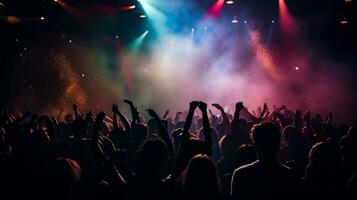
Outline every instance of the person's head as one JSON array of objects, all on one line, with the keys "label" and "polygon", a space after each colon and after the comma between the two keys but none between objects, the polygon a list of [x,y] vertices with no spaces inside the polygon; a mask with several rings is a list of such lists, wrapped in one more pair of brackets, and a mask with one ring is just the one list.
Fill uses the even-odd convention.
[{"label": "person's head", "polygon": [[153,137],[146,140],[143,144],[141,148],[138,152],[136,157],[135,172],[138,176],[149,180],[158,180],[162,179],[166,172],[166,166],[168,159],[168,150],[165,142],[158,138]]},{"label": "person's head", "polygon": [[336,173],[339,167],[340,162],[341,158],[340,156],[339,145],[336,145],[332,140],[328,140],[328,141],[315,144],[311,149],[309,153],[309,163],[306,169],[306,173],[307,177],[314,178],[319,178],[323,177],[327,178],[330,177]]},{"label": "person's head", "polygon": [[148,133],[151,134],[156,133],[157,131],[157,124],[155,119],[152,118],[148,120]]},{"label": "person's head", "polygon": [[238,149],[239,145],[238,139],[237,139],[236,135],[232,134],[228,135],[226,135],[221,138],[219,142],[221,152],[223,156],[223,159],[233,161],[235,156],[236,150]]},{"label": "person's head", "polygon": [[127,133],[121,128],[116,128],[112,130],[111,131],[109,134],[109,139],[114,143],[117,148],[122,149],[128,149],[130,146],[131,142],[131,138],[129,134],[125,134]]},{"label": "person's head", "polygon": [[[218,134],[216,130],[212,127],[210,127],[211,131],[212,143],[214,145],[218,145],[219,139],[220,139]],[[204,140],[204,130],[202,127],[198,132],[198,138],[202,140]]]},{"label": "person's head", "polygon": [[71,124],[71,130],[76,138],[81,138],[85,136],[86,136],[87,132],[87,127],[88,127],[86,122],[82,119],[78,119],[74,120]]},{"label": "person's head", "polygon": [[181,182],[184,189],[184,195],[189,199],[218,199],[220,196],[220,184],[218,176],[217,169],[212,159],[208,156],[204,154],[198,154],[191,158],[186,168],[181,175]]},{"label": "person's head", "polygon": [[304,139],[302,135],[299,131],[295,126],[289,125],[290,126],[286,126],[283,131],[283,135],[285,140],[288,145],[288,146],[301,145],[304,143]]},{"label": "person's head", "polygon": [[64,118],[66,122],[67,123],[72,123],[73,121],[73,116],[71,114],[67,114],[67,116],[66,114]]},{"label": "person's head", "polygon": [[137,123],[139,124],[135,124],[132,128],[131,130],[133,137],[133,139],[134,143],[139,144],[147,137],[148,133],[147,134],[148,130],[148,129],[146,125],[142,123]]},{"label": "person's head", "polygon": [[259,160],[270,160],[275,159],[275,156],[280,147],[280,138],[281,136],[279,127],[274,124],[270,122],[261,122],[263,123],[255,124],[253,128],[251,134],[252,134],[252,138],[255,150],[256,150]]},{"label": "person's head", "polygon": [[240,146],[236,154],[236,156],[234,164],[234,168],[237,168],[255,161],[257,158],[257,156],[253,146],[244,144]]}]

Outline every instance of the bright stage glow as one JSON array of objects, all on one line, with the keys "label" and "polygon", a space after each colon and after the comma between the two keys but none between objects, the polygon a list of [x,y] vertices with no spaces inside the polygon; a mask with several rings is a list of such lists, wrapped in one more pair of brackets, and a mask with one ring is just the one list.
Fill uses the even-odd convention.
[{"label": "bright stage glow", "polygon": [[232,22],[233,23],[238,23],[238,20],[237,19],[233,19]]},{"label": "bright stage glow", "polygon": [[135,9],[137,7],[134,5],[132,5],[127,8],[131,9]]},{"label": "bright stage glow", "polygon": [[155,7],[151,1],[145,0],[146,1],[142,0],[139,1],[145,12],[145,16],[151,19],[150,23],[151,23],[156,30],[156,31],[160,32],[164,32],[166,24],[167,17],[159,9]]},{"label": "bright stage glow", "polygon": [[295,30],[296,25],[292,16],[286,4],[285,0],[279,0],[279,23],[280,21],[281,28],[284,32],[291,33]]},{"label": "bright stage glow", "polygon": [[348,24],[348,20],[346,18],[342,20],[341,19],[340,24],[344,25]]},{"label": "bright stage glow", "polygon": [[208,13],[209,16],[213,17],[217,17],[220,13],[222,9],[224,4],[224,0],[217,0],[215,4],[211,7]]},{"label": "bright stage glow", "polygon": [[146,31],[139,36],[139,37],[129,44],[129,48],[133,54],[134,53],[137,52],[138,49],[142,44],[144,40],[149,32],[147,29]]},{"label": "bright stage glow", "polygon": [[39,19],[44,20],[45,20],[45,17],[42,17]]},{"label": "bright stage glow", "polygon": [[138,17],[142,18],[146,18],[146,15],[142,14]]},{"label": "bright stage glow", "polygon": [[11,24],[20,23],[21,21],[21,19],[15,16],[8,16],[4,19],[9,23],[13,23]]},{"label": "bright stage glow", "polygon": [[229,0],[225,2],[227,3],[226,4],[230,5],[235,3],[234,2],[233,0]]}]

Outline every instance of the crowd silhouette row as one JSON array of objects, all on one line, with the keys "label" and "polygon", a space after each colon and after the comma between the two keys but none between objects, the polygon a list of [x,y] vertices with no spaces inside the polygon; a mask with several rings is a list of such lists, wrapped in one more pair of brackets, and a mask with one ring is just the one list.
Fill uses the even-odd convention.
[{"label": "crowd silhouette row", "polygon": [[62,110],[57,117],[35,114],[30,112],[22,114],[4,109],[0,114],[0,199],[6,199],[103,200],[119,199],[198,200],[313,199],[357,199],[357,126],[336,125],[330,112],[325,120],[321,115],[299,110],[293,111],[285,106],[270,108],[266,104],[252,113],[240,102],[236,103],[234,113],[228,114],[220,104],[211,104],[218,114],[207,109],[207,104],[201,101],[192,101],[189,105],[187,111],[170,114],[169,109],[161,116],[149,107],[146,111],[150,119],[145,120],[131,100],[124,100],[131,112],[130,120],[121,112],[117,105],[113,105],[111,115],[100,112],[95,115],[91,112],[81,113],[76,105],[73,105],[73,113],[62,116]]}]

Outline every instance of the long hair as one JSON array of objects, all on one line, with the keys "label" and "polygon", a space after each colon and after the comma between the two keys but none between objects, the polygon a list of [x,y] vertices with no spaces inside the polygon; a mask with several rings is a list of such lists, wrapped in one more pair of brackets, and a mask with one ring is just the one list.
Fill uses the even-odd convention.
[{"label": "long hair", "polygon": [[183,172],[181,176],[181,182],[183,189],[183,194],[184,199],[220,199],[221,195],[220,184],[218,176],[217,169],[213,160],[209,156],[202,154],[197,154],[190,160],[186,168]]}]

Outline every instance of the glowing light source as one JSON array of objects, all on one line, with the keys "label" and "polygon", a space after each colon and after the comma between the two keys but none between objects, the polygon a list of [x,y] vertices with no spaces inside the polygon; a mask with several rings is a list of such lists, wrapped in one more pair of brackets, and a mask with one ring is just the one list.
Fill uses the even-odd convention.
[{"label": "glowing light source", "polygon": [[144,40],[149,32],[147,29],[144,33],[142,33],[139,37],[129,44],[129,48],[133,54],[134,53],[135,53],[142,44]]},{"label": "glowing light source", "polygon": [[39,19],[44,20],[45,20],[45,17],[42,17]]},{"label": "glowing light source", "polygon": [[352,3],[352,0],[345,0],[346,3]]},{"label": "glowing light source", "polygon": [[298,65],[296,68],[295,66],[295,70],[298,71],[299,69]]},{"label": "glowing light source", "polygon": [[126,11],[135,9],[137,7],[134,5],[128,5],[130,6],[125,6],[121,8],[121,10]]},{"label": "glowing light source", "polygon": [[142,14],[138,17],[142,18],[146,18],[146,15],[144,14]]},{"label": "glowing light source", "polygon": [[275,23],[275,20],[272,20],[272,23]]},{"label": "glowing light source", "polygon": [[147,0],[141,0],[139,1],[142,7],[145,12],[145,16],[151,19],[150,24],[159,32],[164,32],[166,31],[166,27],[167,19],[166,15],[161,11],[160,7],[157,7],[160,5],[156,5],[155,2],[154,2]]},{"label": "glowing light source", "polygon": [[279,0],[279,20],[282,30],[289,33],[292,33],[295,28],[296,24],[295,26],[294,20],[286,4],[285,0]]},{"label": "glowing light source", "polygon": [[11,23],[20,23],[21,22],[20,18],[19,18],[15,16],[8,16],[4,19],[8,22]]},{"label": "glowing light source", "polygon": [[247,22],[248,21],[244,20],[244,24],[247,24]]},{"label": "glowing light source", "polygon": [[345,18],[341,20],[340,23],[340,24],[344,25],[348,24],[348,20]]},{"label": "glowing light source", "polygon": [[193,28],[192,27],[191,32],[195,32],[195,29]]},{"label": "glowing light source", "polygon": [[233,0],[229,0],[225,2],[227,3],[226,4],[230,5],[235,3],[234,2]]},{"label": "glowing light source", "polygon": [[217,0],[215,4],[211,7],[208,13],[209,16],[213,17],[217,17],[221,11],[223,7],[224,3],[224,0]]}]

